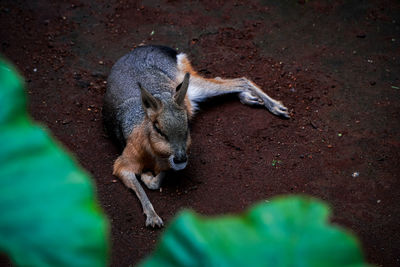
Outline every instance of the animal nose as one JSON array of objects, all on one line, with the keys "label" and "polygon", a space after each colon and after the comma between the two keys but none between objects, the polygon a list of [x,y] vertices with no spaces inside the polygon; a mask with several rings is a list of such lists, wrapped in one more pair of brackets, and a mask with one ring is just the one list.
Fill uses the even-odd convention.
[{"label": "animal nose", "polygon": [[182,155],[178,155],[173,158],[173,162],[176,164],[178,164],[183,163],[187,161],[187,155],[185,154],[180,154]]}]

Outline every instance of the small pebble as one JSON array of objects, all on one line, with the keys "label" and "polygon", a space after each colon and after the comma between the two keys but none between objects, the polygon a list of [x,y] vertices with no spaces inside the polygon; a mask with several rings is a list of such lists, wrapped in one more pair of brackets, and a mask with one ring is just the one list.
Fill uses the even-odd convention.
[{"label": "small pebble", "polygon": [[352,177],[356,178],[357,177],[359,176],[359,172],[353,172]]}]

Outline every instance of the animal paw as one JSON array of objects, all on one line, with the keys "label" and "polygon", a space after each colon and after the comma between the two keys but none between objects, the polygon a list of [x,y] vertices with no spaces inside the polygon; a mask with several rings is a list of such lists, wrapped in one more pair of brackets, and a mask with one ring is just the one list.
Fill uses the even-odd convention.
[{"label": "animal paw", "polygon": [[148,215],[147,214],[146,223],[146,227],[150,227],[150,226],[154,228],[155,227],[159,227],[159,228],[163,227],[164,224],[162,219],[161,219],[155,212]]},{"label": "animal paw", "polygon": [[152,175],[147,173],[143,173],[142,175],[141,173],[141,179],[148,188],[152,190],[156,190],[160,188],[161,182],[159,178],[160,177],[155,176],[155,177]]},{"label": "animal paw", "polygon": [[276,101],[273,106],[270,110],[273,114],[286,118],[290,118],[289,111],[288,113],[288,108],[285,107],[281,102],[277,101]]}]

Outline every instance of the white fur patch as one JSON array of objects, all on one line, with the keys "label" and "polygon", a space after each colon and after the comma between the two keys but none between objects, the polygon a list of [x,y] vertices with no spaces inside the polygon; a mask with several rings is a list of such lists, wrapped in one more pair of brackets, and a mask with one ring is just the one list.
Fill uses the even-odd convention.
[{"label": "white fur patch", "polygon": [[[210,82],[205,79],[195,76],[191,76],[187,93],[187,96],[191,103],[192,107],[194,111],[198,110],[198,103],[203,101],[208,98],[223,94],[241,91],[233,88],[230,90],[221,90],[220,85]],[[185,70],[186,64],[190,64],[186,54],[182,53],[177,55],[177,63],[179,71],[177,76],[177,80],[179,81],[183,80],[185,74]],[[220,77],[219,80],[223,80]]]},{"label": "white fur patch", "polygon": [[203,101],[209,96],[206,96],[204,95],[205,91],[203,88],[199,87],[198,87],[192,83],[189,83],[189,85],[187,93],[188,99],[190,100],[191,104],[196,111],[198,108],[198,103]]},{"label": "white fur patch", "polygon": [[180,53],[177,55],[177,59],[178,67],[182,67],[182,61],[185,59],[187,59],[187,55],[184,53]]},{"label": "white fur patch", "polygon": [[[201,100],[205,100],[201,97],[202,93],[202,92],[201,88],[195,88],[197,87],[192,84],[193,77],[191,77],[191,82],[190,80],[189,85],[187,93],[188,98],[190,101],[193,109],[196,110],[198,109],[198,106],[196,102],[201,102]],[[185,73],[184,69],[185,67],[184,61],[190,62],[187,57],[186,53],[181,53],[177,55],[177,63],[179,71],[177,78],[178,82],[179,81],[183,80]]]}]

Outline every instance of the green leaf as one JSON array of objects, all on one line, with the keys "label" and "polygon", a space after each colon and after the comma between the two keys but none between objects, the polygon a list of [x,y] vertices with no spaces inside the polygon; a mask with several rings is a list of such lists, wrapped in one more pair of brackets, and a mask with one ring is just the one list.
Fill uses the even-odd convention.
[{"label": "green leaf", "polygon": [[27,115],[26,106],[26,99],[21,78],[14,69],[0,58],[0,138],[1,142],[0,157],[0,251],[6,253],[13,263],[19,266],[105,266],[108,262],[108,234],[109,230],[108,222],[96,201],[93,185],[89,177],[67,153],[53,139],[47,131],[33,122]]},{"label": "green leaf", "polygon": [[367,266],[358,242],[353,235],[339,227],[328,223],[329,209],[326,205],[312,198],[296,196],[274,198],[271,202],[257,205],[243,215],[212,218],[202,217],[191,211],[184,211],[176,218],[166,230],[153,254],[140,265],[143,267],[166,266],[216,266],[220,267],[245,266]]}]

